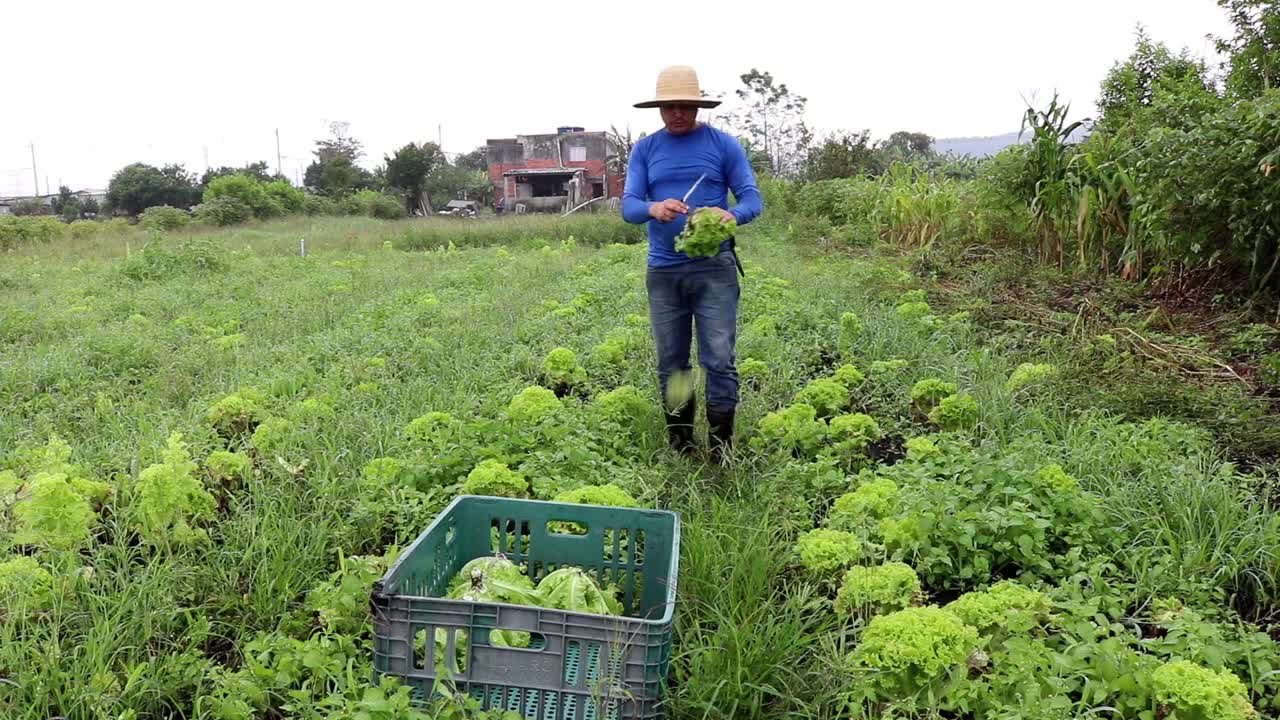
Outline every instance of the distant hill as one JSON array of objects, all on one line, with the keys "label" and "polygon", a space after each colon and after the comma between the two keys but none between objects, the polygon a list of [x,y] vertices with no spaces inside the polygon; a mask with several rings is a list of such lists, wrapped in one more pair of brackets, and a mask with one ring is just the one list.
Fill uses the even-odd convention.
[{"label": "distant hill", "polygon": [[995,154],[1004,148],[1018,143],[1018,132],[1012,132],[1006,134],[984,137],[943,138],[935,140],[933,147],[936,152],[943,154],[950,152],[959,155],[969,155],[977,157],[985,157]]},{"label": "distant hill", "polygon": [[[997,153],[1004,148],[1019,143],[1019,132],[1011,132],[1006,134],[983,137],[944,138],[935,140],[933,147],[936,152],[943,154],[950,152],[959,155],[970,155],[976,157],[986,157]],[[1072,142],[1082,142],[1087,136],[1087,131],[1081,127],[1071,137]],[[1030,129],[1022,138],[1022,142],[1027,142],[1031,135]]]}]

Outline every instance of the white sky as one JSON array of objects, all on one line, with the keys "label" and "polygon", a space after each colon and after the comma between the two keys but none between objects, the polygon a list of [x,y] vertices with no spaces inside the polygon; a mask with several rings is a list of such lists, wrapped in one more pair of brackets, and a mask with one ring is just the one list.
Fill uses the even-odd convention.
[{"label": "white sky", "polygon": [[654,3],[579,3],[573,11],[558,3],[399,1],[375,0],[357,3],[223,0],[217,3],[59,0],[55,3],[9,2],[0,17],[0,196],[32,191],[30,142],[35,144],[40,186],[105,187],[112,173],[129,162],[182,163],[198,173],[212,167],[275,159],[274,130],[279,128],[286,175],[299,176],[331,120],[349,121],[351,134],[364,143],[368,168],[406,142],[434,140],[441,125],[445,151],[466,152],[490,138],[551,131],[561,124],[651,131],[658,126],[656,110],[636,111],[629,105],[651,95],[657,71],[665,64],[693,64],[708,91],[729,98],[743,72],[759,67],[809,99],[808,120],[818,131],[868,128],[879,138],[901,128],[942,137],[1000,134],[1018,129],[1024,97],[1048,98],[1056,88],[1080,116],[1092,115],[1099,83],[1113,62],[1129,54],[1139,21],[1158,40],[1210,56],[1208,33],[1227,33],[1225,17],[1213,0],[969,0],[844,1],[820,9],[812,0]]}]

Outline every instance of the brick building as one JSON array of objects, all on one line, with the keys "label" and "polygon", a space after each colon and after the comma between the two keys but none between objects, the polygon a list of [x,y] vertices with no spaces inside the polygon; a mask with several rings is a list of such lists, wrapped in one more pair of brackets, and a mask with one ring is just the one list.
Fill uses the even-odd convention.
[{"label": "brick building", "polygon": [[528,211],[564,211],[594,198],[621,197],[625,179],[623,174],[610,167],[615,152],[606,132],[584,132],[582,128],[564,127],[552,134],[527,135],[506,139],[490,139],[487,143],[488,172],[494,188],[494,202],[506,211],[513,211],[518,203]]}]

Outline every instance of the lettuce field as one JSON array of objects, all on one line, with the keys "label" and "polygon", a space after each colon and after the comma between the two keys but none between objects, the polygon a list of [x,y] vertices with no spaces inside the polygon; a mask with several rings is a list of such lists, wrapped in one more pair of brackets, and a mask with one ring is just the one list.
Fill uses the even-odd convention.
[{"label": "lettuce field", "polygon": [[1229,720],[1280,715],[1280,494],[1270,465],[1232,463],[1213,427],[1090,397],[1121,381],[1140,388],[1148,360],[1114,337],[1048,332],[991,319],[997,299],[938,281],[921,251],[835,250],[797,237],[804,220],[779,214],[737,234],[745,269],[737,357],[744,391],[733,465],[720,468],[667,450],[644,292],[644,250],[632,229],[608,217],[558,224],[534,218],[463,222],[315,219],[146,236],[139,232],[23,247],[0,255],[0,717],[18,720],[520,718],[521,709],[488,709],[445,686],[432,706],[412,705],[408,687],[373,680],[370,590],[400,552],[460,493],[628,504],[680,513],[680,564],[666,718],[1165,718]]}]

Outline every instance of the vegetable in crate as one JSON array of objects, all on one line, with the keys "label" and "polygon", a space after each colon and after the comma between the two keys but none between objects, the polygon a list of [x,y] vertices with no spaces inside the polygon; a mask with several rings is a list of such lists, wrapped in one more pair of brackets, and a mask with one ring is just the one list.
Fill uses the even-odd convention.
[{"label": "vegetable in crate", "polygon": [[537,588],[544,607],[569,611],[608,615],[623,615],[623,608],[609,587],[603,592],[589,574],[576,567],[567,567],[553,571],[541,580]]},{"label": "vegetable in crate", "polygon": [[[532,582],[517,566],[499,553],[493,556],[485,556],[468,562],[450,583],[448,597],[477,602],[492,602],[536,606],[542,604]],[[492,645],[521,648],[530,647],[531,637],[529,632],[507,629],[496,629],[489,632],[489,641]],[[444,635],[438,631],[437,643],[443,648]]]},{"label": "vegetable in crate", "polygon": [[685,229],[677,239],[675,249],[692,257],[710,257],[717,254],[722,243],[732,237],[737,224],[735,220],[725,218],[717,209],[705,207],[694,211],[688,221]]}]

